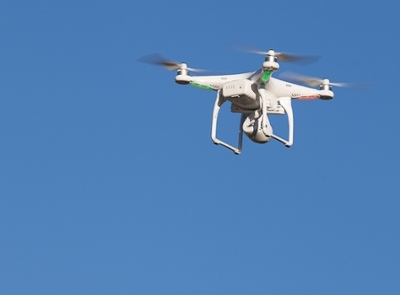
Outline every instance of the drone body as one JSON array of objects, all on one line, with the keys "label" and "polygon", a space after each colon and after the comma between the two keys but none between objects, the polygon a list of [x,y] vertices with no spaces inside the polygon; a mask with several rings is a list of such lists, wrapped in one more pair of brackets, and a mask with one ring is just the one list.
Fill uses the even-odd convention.
[{"label": "drone body", "polygon": [[[243,133],[255,143],[266,143],[274,139],[289,147],[293,144],[294,121],[291,103],[293,99],[303,100],[318,99],[331,100],[334,95],[331,86],[348,86],[341,83],[330,83],[328,79],[320,79],[291,75],[294,79],[314,87],[319,85],[319,89],[299,85],[274,78],[272,74],[279,69],[278,60],[285,61],[292,61],[299,56],[280,53],[270,50],[266,52],[254,52],[266,55],[261,68],[257,71],[231,75],[209,76],[191,76],[189,72],[199,70],[188,68],[185,63],[178,63],[164,59],[157,55],[148,55],[139,60],[165,66],[168,70],[177,70],[175,82],[182,85],[190,85],[198,88],[217,91],[213,112],[211,135],[212,140],[215,144],[223,146],[231,150],[236,154],[241,154]],[[231,112],[241,114],[239,129],[238,147],[235,147],[217,138],[217,125],[220,108],[226,102],[231,102]],[[274,133],[268,118],[269,115],[283,115],[286,114],[288,119],[288,139],[284,139]]]}]

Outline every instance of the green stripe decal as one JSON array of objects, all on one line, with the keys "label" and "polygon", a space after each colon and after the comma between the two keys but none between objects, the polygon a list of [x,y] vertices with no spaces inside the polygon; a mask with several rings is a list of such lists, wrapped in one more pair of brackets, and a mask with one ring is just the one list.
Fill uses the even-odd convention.
[{"label": "green stripe decal", "polygon": [[272,73],[271,71],[266,71],[262,77],[261,80],[263,83],[266,83],[269,79]]},{"label": "green stripe decal", "polygon": [[190,82],[190,84],[191,86],[205,90],[212,90],[212,88],[210,86],[204,85],[198,83],[192,82]]}]

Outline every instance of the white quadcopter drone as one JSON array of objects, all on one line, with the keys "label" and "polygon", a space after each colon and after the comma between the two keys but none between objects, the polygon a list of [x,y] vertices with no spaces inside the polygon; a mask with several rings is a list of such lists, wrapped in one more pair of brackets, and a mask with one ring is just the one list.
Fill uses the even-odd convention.
[{"label": "white quadcopter drone", "polygon": [[[247,50],[253,53],[265,55],[265,59],[260,70],[238,74],[211,76],[191,76],[189,72],[199,72],[203,70],[189,68],[186,63],[180,63],[166,59],[157,54],[149,54],[137,60],[140,61],[160,65],[169,70],[177,70],[175,82],[182,85],[190,85],[201,89],[212,90],[216,91],[216,98],[213,111],[211,137],[214,144],[223,146],[231,150],[236,154],[240,154],[242,146],[243,131],[255,143],[266,143],[273,139],[283,143],[287,148],[293,145],[294,122],[291,103],[292,99],[305,100],[319,99],[328,100],[333,98],[332,86],[345,87],[352,86],[347,83],[332,83],[327,79],[321,79],[303,76],[291,73],[285,76],[291,80],[297,81],[312,87],[320,87],[317,89],[298,85],[272,77],[273,73],[279,69],[278,61],[287,62],[299,62],[316,59],[310,56],[303,56],[273,51]],[[238,147],[233,146],[217,138],[217,125],[220,108],[228,100],[231,104],[231,112],[241,114],[239,129]],[[284,115],[286,112],[288,119],[288,139],[275,135],[267,115]]]}]

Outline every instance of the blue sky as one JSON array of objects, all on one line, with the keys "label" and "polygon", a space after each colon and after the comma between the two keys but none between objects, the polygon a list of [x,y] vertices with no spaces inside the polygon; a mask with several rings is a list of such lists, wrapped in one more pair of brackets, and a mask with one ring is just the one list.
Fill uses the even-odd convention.
[{"label": "blue sky", "polygon": [[[0,5],[0,294],[364,294],[400,294],[400,265],[399,110],[397,69],[399,65],[399,5],[394,1],[254,1],[250,2],[212,1],[110,1],[4,1]],[[321,55],[321,60],[305,68],[283,63],[280,68],[339,82],[371,82],[375,87],[367,93],[338,88],[332,101],[294,102],[295,128],[294,146],[289,149],[276,142],[258,145],[245,138],[243,152],[240,156],[210,142],[211,116],[216,93],[174,84],[174,73],[136,61],[141,55],[156,52],[195,67],[230,73],[258,70],[264,57],[227,50],[228,45],[237,40],[264,49]],[[235,143],[239,117],[225,108],[221,116],[220,136]],[[285,131],[285,119],[274,118],[274,129]]]}]

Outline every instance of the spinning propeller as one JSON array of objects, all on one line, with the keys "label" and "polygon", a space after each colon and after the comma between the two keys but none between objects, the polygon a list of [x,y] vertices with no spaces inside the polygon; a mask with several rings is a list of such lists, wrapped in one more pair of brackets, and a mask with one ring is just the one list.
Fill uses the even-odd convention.
[{"label": "spinning propeller", "polygon": [[175,62],[177,61],[170,60],[156,53],[151,53],[153,54],[149,54],[142,57],[137,60],[138,61],[155,65],[161,66],[167,69],[168,70],[175,70],[184,69],[195,72],[204,72],[205,70],[193,68],[189,68],[185,63]]},{"label": "spinning propeller", "polygon": [[279,77],[280,78],[302,83],[312,87],[323,86],[329,85],[330,86],[346,88],[354,89],[359,90],[366,90],[371,87],[370,86],[369,84],[361,83],[344,83],[330,82],[329,79],[324,79],[312,77],[295,73],[288,71],[282,73]]},{"label": "spinning propeller", "polygon": [[303,65],[307,65],[315,62],[319,60],[321,58],[318,56],[306,55],[302,55],[284,52],[275,52],[274,50],[270,49],[269,51],[261,50],[252,46],[245,44],[241,43],[232,47],[234,48],[232,49],[243,52],[251,53],[255,54],[264,55],[267,57],[275,57],[279,60],[277,61],[287,62],[291,62]]}]

